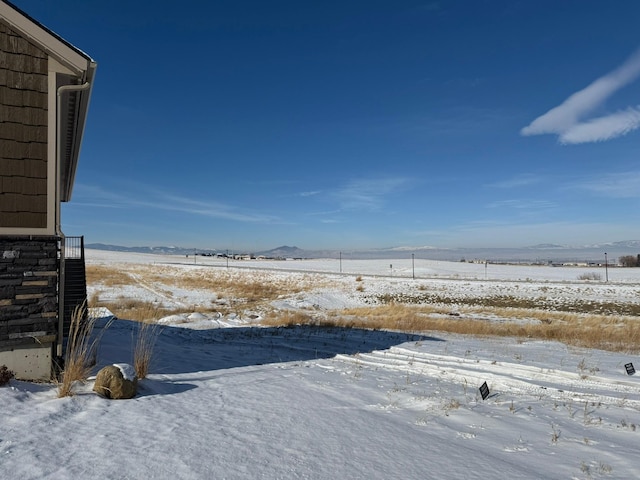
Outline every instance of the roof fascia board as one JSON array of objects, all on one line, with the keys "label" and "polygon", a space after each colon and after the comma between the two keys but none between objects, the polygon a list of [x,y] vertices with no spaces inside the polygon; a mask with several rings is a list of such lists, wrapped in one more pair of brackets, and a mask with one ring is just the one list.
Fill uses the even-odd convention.
[{"label": "roof fascia board", "polygon": [[4,18],[12,28],[16,29],[35,42],[38,46],[74,71],[76,75],[81,75],[86,71],[91,60],[86,54],[81,54],[79,50],[73,48],[56,35],[11,5],[4,2],[0,2],[0,17]]}]

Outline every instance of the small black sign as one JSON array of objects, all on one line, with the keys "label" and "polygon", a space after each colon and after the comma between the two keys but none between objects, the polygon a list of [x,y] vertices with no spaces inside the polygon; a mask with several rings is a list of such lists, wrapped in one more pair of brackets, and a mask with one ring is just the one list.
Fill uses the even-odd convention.
[{"label": "small black sign", "polygon": [[631,363],[627,363],[629,364],[625,364],[625,368],[627,372],[628,375],[633,375],[635,374],[635,370],[633,364]]},{"label": "small black sign", "polygon": [[481,386],[479,389],[483,400],[485,400],[489,395],[489,389],[487,384],[486,381],[481,385]]}]

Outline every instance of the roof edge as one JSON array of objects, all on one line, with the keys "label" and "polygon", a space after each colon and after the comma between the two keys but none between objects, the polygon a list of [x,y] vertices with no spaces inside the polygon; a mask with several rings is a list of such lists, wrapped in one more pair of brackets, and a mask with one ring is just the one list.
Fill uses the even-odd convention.
[{"label": "roof edge", "polygon": [[86,71],[91,63],[95,63],[90,56],[69,42],[17,7],[7,0],[0,0],[0,16],[10,23],[12,27],[18,29],[35,42],[44,50],[72,68],[80,73]]}]

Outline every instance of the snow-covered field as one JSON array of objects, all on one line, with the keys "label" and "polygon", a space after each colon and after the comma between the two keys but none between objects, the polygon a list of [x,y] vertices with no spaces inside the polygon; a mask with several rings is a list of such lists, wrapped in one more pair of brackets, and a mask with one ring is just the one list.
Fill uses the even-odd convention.
[{"label": "snow-covered field", "polygon": [[[139,298],[185,309],[184,314],[163,320],[150,376],[142,381],[137,398],[112,402],[93,394],[91,380],[72,397],[57,399],[55,386],[14,381],[0,389],[0,478],[39,479],[97,478],[246,479],[459,479],[487,477],[505,479],[548,479],[639,478],[640,384],[638,375],[627,375],[626,363],[640,364],[634,355],[575,348],[552,342],[459,336],[432,331],[415,334],[357,329],[305,327],[281,328],[258,326],[259,314],[221,317],[189,312],[189,308],[212,301],[210,292],[177,288],[171,292],[142,278],[125,292],[91,284],[90,295]],[[483,265],[405,259],[353,261],[328,260],[230,262],[229,271],[242,272],[268,282],[287,276],[297,282],[318,281],[319,287],[278,299],[278,308],[327,310],[364,304],[368,294],[411,291],[416,284],[444,295],[510,295],[530,298],[603,299],[636,304],[640,298],[640,269],[609,269],[606,283],[604,269]],[[198,275],[209,269],[227,269],[225,260],[202,257],[183,258],[87,251],[88,264],[153,264],[168,275]],[[104,334],[97,367],[130,361],[136,324],[120,318]],[[577,280],[583,272],[598,272],[603,281]],[[364,293],[353,288],[355,275],[363,275]],[[487,382],[490,396],[483,400],[478,387]]]}]

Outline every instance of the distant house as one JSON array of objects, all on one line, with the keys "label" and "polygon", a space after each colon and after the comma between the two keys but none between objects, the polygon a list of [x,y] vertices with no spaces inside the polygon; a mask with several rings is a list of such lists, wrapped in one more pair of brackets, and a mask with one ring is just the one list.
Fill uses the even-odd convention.
[{"label": "distant house", "polygon": [[85,53],[73,46],[5,0],[0,1],[0,365],[6,365],[22,379],[51,379],[53,363],[61,355],[65,329],[74,306],[87,298],[82,238],[66,238],[61,229],[60,203],[70,201],[96,67],[96,63]]}]

